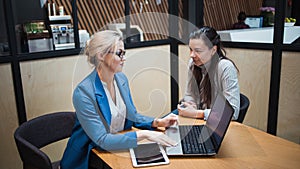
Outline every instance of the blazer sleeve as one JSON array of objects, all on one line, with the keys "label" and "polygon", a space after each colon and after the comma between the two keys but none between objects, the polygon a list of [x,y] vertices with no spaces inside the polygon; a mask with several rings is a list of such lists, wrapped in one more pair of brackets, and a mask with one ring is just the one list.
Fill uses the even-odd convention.
[{"label": "blazer sleeve", "polygon": [[73,95],[73,102],[76,112],[77,117],[83,129],[90,139],[98,146],[102,149],[107,150],[117,150],[126,149],[137,146],[137,138],[135,132],[128,132],[124,134],[112,134],[106,131],[104,124],[101,119],[96,110],[95,104],[96,100],[93,96],[88,94],[89,92],[86,91],[86,87],[81,86],[76,88]]}]

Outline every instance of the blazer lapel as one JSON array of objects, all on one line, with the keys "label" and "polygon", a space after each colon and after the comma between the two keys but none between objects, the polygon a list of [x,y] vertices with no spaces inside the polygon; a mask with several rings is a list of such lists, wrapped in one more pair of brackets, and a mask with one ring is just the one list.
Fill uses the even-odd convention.
[{"label": "blazer lapel", "polygon": [[118,74],[116,74],[115,77],[117,84],[119,88],[120,93],[126,106],[126,116],[124,129],[126,129],[131,128],[135,117],[134,113],[131,112],[135,112],[135,108],[133,107],[131,102],[131,98],[129,98],[130,92],[128,87],[126,87],[127,83],[124,78],[121,77],[123,76],[118,76]]},{"label": "blazer lapel", "polygon": [[127,101],[128,101],[127,95],[128,91],[124,90],[127,88],[123,87],[127,84],[126,83],[123,79],[118,77],[119,76],[115,76],[116,82],[119,88],[120,93],[125,103],[125,105],[128,105]]},{"label": "blazer lapel", "polygon": [[105,91],[99,77],[97,73],[96,72],[95,83],[95,93],[97,102],[99,106],[100,112],[102,112],[103,115],[109,127],[111,124],[111,113],[107,97],[105,93]]}]

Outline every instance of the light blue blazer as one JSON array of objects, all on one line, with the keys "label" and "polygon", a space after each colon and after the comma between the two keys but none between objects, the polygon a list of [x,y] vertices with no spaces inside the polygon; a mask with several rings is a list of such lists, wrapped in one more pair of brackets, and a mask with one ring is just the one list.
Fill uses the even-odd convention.
[{"label": "light blue blazer", "polygon": [[[111,114],[108,100],[101,81],[95,69],[94,71],[87,76],[75,89],[73,95],[73,102],[76,112],[76,120],[72,134],[69,140],[61,161],[61,169],[88,169],[88,162],[91,149],[96,148],[103,150],[118,150],[127,149],[137,146],[137,139],[136,132],[128,132],[124,134],[110,134],[109,129],[111,122]],[[135,127],[143,129],[153,129],[151,126],[154,118],[141,115],[137,112],[132,100],[127,78],[123,73],[116,73],[115,78],[116,82],[126,107],[126,117],[124,130],[129,129],[134,126]]]}]

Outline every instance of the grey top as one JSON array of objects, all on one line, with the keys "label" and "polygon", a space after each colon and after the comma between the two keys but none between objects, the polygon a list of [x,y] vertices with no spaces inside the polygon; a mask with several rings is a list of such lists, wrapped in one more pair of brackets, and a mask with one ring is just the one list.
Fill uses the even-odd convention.
[{"label": "grey top", "polygon": [[[234,109],[234,113],[232,118],[233,120],[237,120],[239,114],[240,104],[240,90],[238,80],[237,70],[231,61],[226,59],[222,59],[218,62],[217,67],[216,75],[214,77],[214,81],[216,85],[215,88],[213,98],[215,98],[217,94],[218,91],[223,93],[225,97]],[[195,92],[195,89],[192,89],[192,86],[196,86],[191,84],[196,82],[195,81],[193,77],[193,73],[190,68],[190,67],[194,66],[192,59],[191,59],[188,66],[188,73],[186,89],[184,97],[185,102],[186,101],[191,101],[197,104],[197,107],[199,107],[201,98],[200,97],[199,92]],[[204,117],[205,120],[208,116],[210,111],[205,110]],[[204,67],[209,67],[211,63],[207,63]]]}]

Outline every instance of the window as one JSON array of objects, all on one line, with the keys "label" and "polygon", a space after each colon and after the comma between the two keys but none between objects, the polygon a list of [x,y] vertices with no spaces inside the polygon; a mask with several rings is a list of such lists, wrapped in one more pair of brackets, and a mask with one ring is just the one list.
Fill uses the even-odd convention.
[{"label": "window", "polygon": [[2,56],[9,55],[10,51],[9,45],[8,42],[7,31],[6,26],[7,24],[5,18],[4,8],[4,4],[3,0],[0,0],[0,22],[3,24],[0,24],[0,33],[1,31],[0,38],[0,56]]},{"label": "window", "polygon": [[21,0],[13,0],[13,11],[15,18],[15,26],[17,42],[17,47],[18,53],[31,53],[38,52],[51,51],[65,49],[75,48],[74,38],[74,34],[72,22],[71,11],[71,5],[69,1],[53,0],[51,3],[45,0],[29,0],[25,1]]},{"label": "window", "polygon": [[126,35],[130,32],[129,43],[155,40],[168,39],[168,0],[128,0],[129,4],[129,8],[130,14],[129,18],[130,26],[130,31],[126,32],[125,1],[123,0],[94,0],[88,1],[82,0],[78,0],[77,3],[78,11],[79,29],[87,30],[90,35],[94,34],[97,31],[103,29],[110,29],[118,31],[123,35],[124,39],[126,39]]}]

